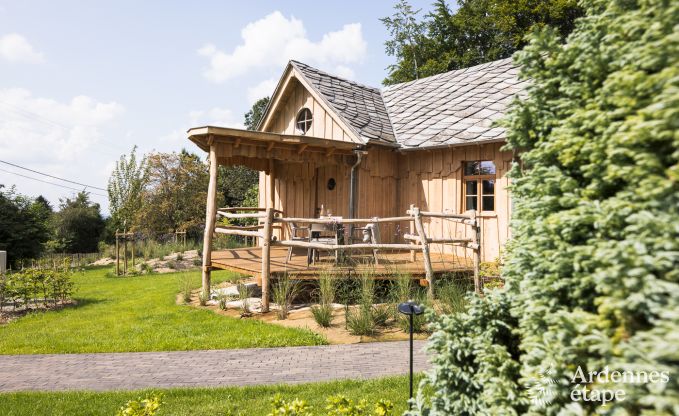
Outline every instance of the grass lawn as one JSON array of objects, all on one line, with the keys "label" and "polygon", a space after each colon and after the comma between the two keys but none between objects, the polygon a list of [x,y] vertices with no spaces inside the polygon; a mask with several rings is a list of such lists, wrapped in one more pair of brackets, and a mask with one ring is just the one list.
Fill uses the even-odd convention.
[{"label": "grass lawn", "polygon": [[[253,320],[231,318],[217,315],[212,312],[176,304],[176,296],[179,291],[180,274],[160,274],[132,277],[106,277],[109,268],[97,268],[74,274],[77,306],[55,311],[33,313],[0,327],[0,354],[66,353],[187,350],[312,345],[322,344],[326,341],[320,336],[309,331],[282,327]],[[232,273],[221,271],[213,273],[213,283],[236,278]],[[200,272],[191,272],[195,287],[200,287]]]},{"label": "grass lawn", "polygon": [[356,380],[305,384],[293,386],[268,386],[221,388],[150,390],[100,393],[92,392],[32,393],[28,392],[0,394],[0,408],[5,416],[46,414],[53,415],[114,415],[119,408],[129,400],[138,398],[154,392],[162,392],[164,403],[158,412],[158,416],[175,415],[242,415],[256,416],[269,414],[271,398],[278,393],[285,399],[299,398],[304,400],[320,414],[325,406],[325,400],[328,396],[341,394],[355,401],[366,398],[371,404],[381,398],[390,400],[395,406],[395,415],[402,414],[406,406],[408,391],[408,377],[391,377],[360,382]]}]

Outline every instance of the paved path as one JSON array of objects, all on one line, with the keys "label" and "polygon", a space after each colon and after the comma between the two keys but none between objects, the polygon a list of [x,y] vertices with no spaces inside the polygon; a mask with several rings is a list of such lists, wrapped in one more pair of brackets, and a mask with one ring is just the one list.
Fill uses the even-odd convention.
[{"label": "paved path", "polygon": [[[344,345],[228,350],[122,353],[19,355],[0,355],[0,391],[41,390],[49,391],[66,390],[125,390],[152,387],[166,388],[173,387],[203,387],[313,382],[352,378],[361,379],[403,374],[408,373],[408,342],[385,342]],[[425,341],[415,341],[415,371],[421,371],[427,368],[427,359],[423,349]]]}]

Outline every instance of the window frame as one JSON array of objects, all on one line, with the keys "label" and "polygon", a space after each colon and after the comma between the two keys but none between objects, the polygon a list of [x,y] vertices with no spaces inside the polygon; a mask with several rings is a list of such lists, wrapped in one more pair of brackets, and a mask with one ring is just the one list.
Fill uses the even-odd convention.
[{"label": "window frame", "polygon": [[[298,112],[295,118],[295,130],[301,135],[306,135],[312,129],[313,121],[313,112],[307,107],[302,107]],[[308,123],[308,126],[305,132],[300,127],[300,123]],[[306,112],[308,112],[309,117],[304,119],[305,120],[300,120],[300,117]]]},{"label": "window frame", "polygon": [[[471,196],[475,196],[477,200],[477,206],[476,213],[495,213],[496,204],[497,182],[497,167],[494,160],[488,160],[480,159],[478,160],[467,160],[462,162],[462,201],[463,211],[468,211],[467,206],[467,181],[476,181],[476,194]],[[465,173],[467,163],[480,163],[483,162],[492,162],[495,172],[494,174],[489,174],[467,175]],[[493,210],[483,210],[483,180],[493,180]],[[485,196],[491,196],[486,194]]]}]

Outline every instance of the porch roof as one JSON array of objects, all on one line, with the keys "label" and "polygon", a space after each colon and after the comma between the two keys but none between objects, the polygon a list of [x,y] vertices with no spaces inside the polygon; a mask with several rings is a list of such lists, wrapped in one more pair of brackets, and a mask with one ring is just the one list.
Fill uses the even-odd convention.
[{"label": "porch roof", "polygon": [[209,152],[212,144],[219,165],[243,165],[255,170],[266,171],[271,169],[270,163],[275,160],[291,163],[333,164],[348,163],[353,157],[353,151],[361,147],[360,144],[296,135],[290,135],[211,126],[192,128],[188,130],[189,139],[204,151]]},{"label": "porch roof", "polygon": [[300,135],[289,135],[232,128],[211,126],[203,126],[189,129],[187,132],[189,139],[204,151],[209,152],[210,146],[210,137],[215,143],[224,144],[230,144],[237,147],[243,144],[248,144],[263,145],[267,146],[269,151],[279,145],[287,147],[296,146],[300,149],[307,149],[312,150],[312,148],[335,149],[335,153],[343,153],[350,154],[352,150],[361,147],[355,143],[344,142]]}]

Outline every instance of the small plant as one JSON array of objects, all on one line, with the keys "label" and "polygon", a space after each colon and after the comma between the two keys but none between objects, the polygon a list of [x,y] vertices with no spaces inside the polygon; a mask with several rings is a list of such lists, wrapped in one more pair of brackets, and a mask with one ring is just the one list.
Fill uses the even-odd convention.
[{"label": "small plant", "polygon": [[334,276],[330,273],[325,271],[319,275],[319,304],[312,307],[311,310],[313,316],[315,320],[320,326],[325,328],[330,327],[333,319],[333,312],[332,305],[335,300],[336,285]]},{"label": "small plant", "polygon": [[248,300],[250,295],[249,290],[247,286],[243,284],[240,284],[237,286],[239,299],[241,304],[240,309],[241,307],[241,316],[250,316],[251,314]]},{"label": "small plant", "polygon": [[194,258],[196,259],[193,259],[192,264],[195,266],[202,266],[202,259],[198,258]]},{"label": "small plant", "polygon": [[226,295],[222,293],[219,293],[217,297],[218,303],[218,305],[221,310],[227,310],[227,303],[229,299],[230,298]]},{"label": "small plant", "polygon": [[176,261],[179,262],[183,261],[184,257],[184,256],[182,252],[178,252],[176,256]]},{"label": "small plant", "polygon": [[373,335],[376,331],[376,325],[374,311],[374,271],[368,270],[362,273],[359,299],[359,303],[357,307],[353,309],[346,309],[346,320],[347,326],[350,332],[355,335]]},{"label": "small plant", "polygon": [[279,306],[277,313],[278,319],[282,320],[287,319],[293,302],[299,292],[299,286],[297,282],[289,279],[287,275],[277,281],[272,290],[273,300]]},{"label": "small plant", "polygon": [[140,272],[143,274],[152,274],[153,272],[154,271],[152,266],[151,266],[147,263],[141,263],[140,266]]},{"label": "small plant", "polygon": [[210,294],[208,290],[201,290],[200,294],[199,295],[199,302],[200,306],[206,306],[208,301],[210,300]]},{"label": "small plant", "polygon": [[382,305],[374,305],[372,311],[374,324],[379,327],[383,327],[387,326],[387,322],[388,322],[392,315],[392,309],[391,305],[386,304]]},{"label": "small plant", "polygon": [[180,287],[180,291],[182,295],[182,298],[185,303],[190,303],[192,295],[192,280],[189,274],[184,273],[180,275],[179,281]]},{"label": "small plant", "polygon": [[278,393],[272,400],[272,410],[267,416],[313,416],[310,406],[304,401],[297,398],[291,401],[285,401]]},{"label": "small plant", "polygon": [[162,404],[162,394],[159,395],[149,396],[143,399],[131,400],[121,407],[117,413],[117,416],[154,416]]},{"label": "small plant", "polygon": [[467,302],[466,299],[466,290],[464,285],[453,279],[445,281],[441,281],[436,290],[436,297],[438,301],[438,305],[439,309],[442,314],[452,314],[462,312],[466,309]]},{"label": "small plant", "polygon": [[166,263],[168,268],[175,270],[177,269],[177,263],[175,261],[171,260]]}]

